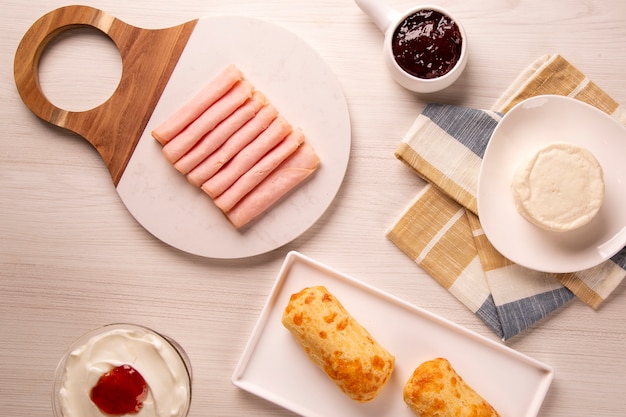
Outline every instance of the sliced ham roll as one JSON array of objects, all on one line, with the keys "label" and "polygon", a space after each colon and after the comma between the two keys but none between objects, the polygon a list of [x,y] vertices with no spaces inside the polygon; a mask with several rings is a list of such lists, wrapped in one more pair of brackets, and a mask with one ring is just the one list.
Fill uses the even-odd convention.
[{"label": "sliced ham roll", "polygon": [[194,185],[203,189],[237,229],[244,227],[262,214],[284,196],[310,176],[319,167],[320,159],[311,146],[305,143],[305,134],[299,129],[295,130],[262,93],[256,90],[235,65],[230,65],[213,79],[195,96],[152,132],[153,137],[162,145],[162,151],[167,160]]},{"label": "sliced ham roll", "polygon": [[221,194],[228,188],[242,175],[250,169],[268,152],[286,137],[293,129],[283,116],[279,115],[271,124],[271,125],[234,157],[219,171],[212,177],[200,186],[211,198],[215,198]]},{"label": "sliced ham roll", "polygon": [[170,162],[174,163],[192,148],[202,137],[213,129],[230,115],[252,96],[254,88],[252,84],[244,79],[236,83],[228,92],[212,105],[205,110],[199,117],[189,124],[186,128],[164,145],[162,150],[164,155]]},{"label": "sliced ham roll", "polygon": [[168,142],[207,109],[231,89],[235,83],[243,79],[243,73],[234,65],[232,64],[227,67],[213,79],[193,97],[167,119],[151,132],[154,138],[163,145]]},{"label": "sliced ham roll", "polygon": [[187,174],[188,181],[194,185],[199,187],[208,180],[239,152],[263,132],[274,120],[278,115],[277,109],[270,103],[264,107],[247,123],[230,137],[224,144]]},{"label": "sliced ham roll", "polygon": [[315,171],[319,165],[320,159],[311,146],[305,143],[250,192],[236,204],[233,209],[226,213],[227,218],[238,230],[262,214],[295,187],[299,185]]},{"label": "sliced ham roll", "polygon": [[258,91],[254,91],[252,97],[198,141],[198,143],[177,161],[174,163],[174,167],[183,174],[186,174],[214,152],[218,148],[239,129],[255,116],[257,112],[267,104],[267,100],[263,94]]},{"label": "sliced ham roll", "polygon": [[299,129],[296,129],[274,148],[267,153],[263,158],[248,171],[243,174],[235,183],[214,199],[214,202],[222,211],[227,212],[239,201],[264,179],[279,165],[299,148],[305,139],[303,132]]}]

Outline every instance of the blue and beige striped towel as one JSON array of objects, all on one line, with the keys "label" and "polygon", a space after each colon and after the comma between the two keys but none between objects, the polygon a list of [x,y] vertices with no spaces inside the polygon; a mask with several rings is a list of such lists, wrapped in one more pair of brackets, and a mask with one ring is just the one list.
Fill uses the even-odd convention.
[{"label": "blue and beige striped towel", "polygon": [[481,159],[491,134],[503,114],[524,99],[541,94],[558,94],[573,97],[598,107],[626,125],[626,111],[583,74],[560,55],[545,55],[525,70],[489,111],[448,105],[428,104],[403,139],[395,152],[396,157],[429,183],[420,191],[387,232],[387,237],[406,254],[478,316],[503,340],[513,337],[576,297],[596,309],[626,277],[626,248],[604,263],[588,270],[565,274],[553,274],[534,271],[515,264],[498,253],[489,242],[483,232],[477,214],[476,191]]}]

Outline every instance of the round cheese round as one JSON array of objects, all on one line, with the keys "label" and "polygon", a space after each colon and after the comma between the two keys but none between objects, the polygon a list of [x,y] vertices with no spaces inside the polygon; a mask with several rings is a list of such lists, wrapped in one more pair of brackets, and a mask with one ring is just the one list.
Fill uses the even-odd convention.
[{"label": "round cheese round", "polygon": [[516,206],[520,214],[530,222],[546,230],[562,232],[573,230],[587,224],[598,212],[603,202],[605,189],[602,167],[594,156],[587,149],[567,143],[553,143],[539,150],[528,160],[520,165],[513,176],[512,191]]}]

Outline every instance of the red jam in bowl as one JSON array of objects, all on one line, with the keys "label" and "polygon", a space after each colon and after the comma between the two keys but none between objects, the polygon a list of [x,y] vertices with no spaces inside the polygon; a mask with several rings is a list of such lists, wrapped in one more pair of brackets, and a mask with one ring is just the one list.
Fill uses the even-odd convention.
[{"label": "red jam in bowl", "polygon": [[463,41],[459,26],[448,16],[433,10],[424,9],[411,14],[400,23],[394,33],[392,40],[392,50],[395,61],[404,71],[418,78],[429,79],[440,77],[448,73],[460,60]]}]

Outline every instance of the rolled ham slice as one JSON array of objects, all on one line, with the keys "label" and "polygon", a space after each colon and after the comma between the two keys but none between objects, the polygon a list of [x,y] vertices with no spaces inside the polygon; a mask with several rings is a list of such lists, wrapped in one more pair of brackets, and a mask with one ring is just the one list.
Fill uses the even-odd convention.
[{"label": "rolled ham slice", "polygon": [[235,83],[243,79],[243,73],[234,65],[232,64],[227,67],[198,92],[195,96],[181,107],[167,119],[151,132],[154,138],[163,145],[168,142],[207,109],[231,89]]},{"label": "rolled ham slice", "polygon": [[279,165],[299,148],[305,139],[303,132],[298,128],[291,133],[273,149],[268,152],[265,156],[248,171],[243,174],[235,183],[214,199],[214,202],[222,211],[227,212],[239,201],[264,179]]},{"label": "rolled ham slice", "polygon": [[254,118],[249,121],[229,138],[224,144],[187,174],[188,181],[194,185],[199,187],[208,180],[239,152],[263,132],[272,122],[278,115],[278,111],[272,104],[268,104],[257,113]]},{"label": "rolled ham slice", "polygon": [[219,171],[211,178],[202,184],[201,188],[212,198],[216,198],[228,188],[242,175],[251,168],[268,152],[287,136],[293,129],[283,116],[279,115],[271,124],[271,125],[234,157]]},{"label": "rolled ham slice", "polygon": [[164,145],[162,150],[164,155],[170,162],[174,163],[193,147],[201,138],[229,116],[247,100],[251,97],[254,89],[253,85],[249,82],[245,80],[240,80],[228,92],[217,101],[209,107],[196,119],[177,135]]},{"label": "rolled ham slice", "polygon": [[198,143],[177,161],[174,163],[174,167],[180,172],[185,175],[210,155],[247,122],[252,119],[261,108],[267,104],[267,99],[260,91],[254,91],[252,97],[198,141]]},{"label": "rolled ham slice", "polygon": [[251,191],[237,203],[233,209],[226,213],[227,218],[238,230],[262,214],[295,187],[299,185],[315,171],[319,165],[320,159],[311,146],[305,143]]}]

